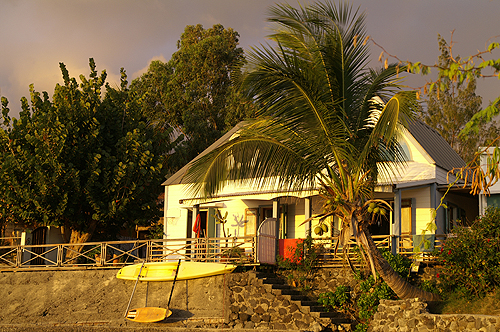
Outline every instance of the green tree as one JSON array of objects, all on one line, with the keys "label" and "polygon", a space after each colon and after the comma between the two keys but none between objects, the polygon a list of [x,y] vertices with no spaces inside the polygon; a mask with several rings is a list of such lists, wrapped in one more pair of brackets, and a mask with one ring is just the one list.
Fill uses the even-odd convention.
[{"label": "green tree", "polygon": [[[87,242],[97,230],[109,238],[115,236],[120,228],[157,221],[161,214],[158,197],[161,191],[166,153],[174,146],[168,139],[168,132],[162,132],[147,124],[145,116],[130,96],[125,73],[122,68],[121,88],[115,89],[105,83],[107,72],[96,73],[94,61],[90,59],[90,78],[80,75],[81,85],[70,76],[64,64],[60,63],[64,84],[56,85],[52,101],[46,92],[39,94],[31,85],[31,104],[23,96],[19,119],[9,117],[8,101],[2,97],[3,126],[0,131],[1,151],[0,185],[3,193],[0,207],[2,215],[11,215],[15,221],[35,226],[46,225],[61,226],[67,241],[71,243]],[[106,92],[104,99],[100,97],[105,86]]]},{"label": "green tree", "polygon": [[[433,90],[428,93],[427,98],[427,108],[421,110],[420,116],[427,124],[436,129],[462,158],[467,162],[472,160],[479,146],[487,145],[500,134],[495,121],[487,123],[478,123],[479,130],[466,137],[460,135],[460,133],[467,123],[471,120],[473,116],[481,110],[482,98],[475,94],[476,86],[476,78],[464,81],[454,81],[449,78],[443,78],[444,90]],[[452,61],[447,42],[438,34],[439,48],[441,52],[438,64],[439,68],[448,68],[453,61],[460,61],[460,56]]]},{"label": "green tree", "polygon": [[232,78],[240,74],[240,66],[244,60],[243,51],[238,45],[238,33],[230,28],[226,29],[218,23],[209,29],[204,29],[201,25],[187,26],[177,45],[178,49],[167,64],[157,60],[152,62],[147,72],[132,83],[132,88],[140,99],[143,107],[150,119],[162,128],[174,128],[178,134],[182,134],[185,140],[182,147],[177,147],[175,168],[181,167],[201,152],[241,120],[252,114],[252,104],[234,89]]},{"label": "green tree", "polygon": [[257,118],[251,122],[231,141],[193,163],[186,177],[193,185],[193,190],[205,196],[214,195],[231,181],[261,188],[278,188],[292,191],[318,187],[325,200],[325,213],[317,216],[322,223],[334,214],[342,220],[340,239],[345,250],[349,250],[348,240],[353,235],[370,265],[374,276],[378,272],[400,298],[413,297],[435,299],[434,294],[424,292],[410,285],[393,270],[377,249],[368,230],[373,215],[372,204],[383,205],[382,201],[372,200],[378,173],[377,163],[389,171],[394,163],[382,163],[386,161],[403,161],[405,157],[397,139],[399,133],[416,108],[416,93],[401,91],[398,84],[398,66],[392,66],[379,70],[367,69],[368,48],[364,42],[365,36],[364,15],[345,4],[334,5],[327,2],[294,9],[287,5],[279,5],[271,9],[270,21],[277,25],[276,32],[270,36],[277,46],[264,46],[254,49],[248,58],[250,70],[243,78],[242,86],[247,95],[263,106]]}]

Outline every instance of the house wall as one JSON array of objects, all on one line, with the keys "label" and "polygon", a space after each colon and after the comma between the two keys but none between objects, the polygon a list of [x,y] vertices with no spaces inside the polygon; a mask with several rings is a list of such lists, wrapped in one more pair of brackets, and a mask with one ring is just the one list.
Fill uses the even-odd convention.
[{"label": "house wall", "polygon": [[407,199],[412,199],[412,234],[419,234],[426,228],[428,224],[432,219],[430,196],[430,186],[426,186],[418,189],[408,189],[402,191],[402,200]]},{"label": "house wall", "polygon": [[182,206],[179,202],[179,198],[183,196],[183,185],[175,185],[171,186],[165,186],[164,212],[165,224],[164,231],[166,238],[186,238],[187,234],[187,222],[188,210],[182,208]]}]

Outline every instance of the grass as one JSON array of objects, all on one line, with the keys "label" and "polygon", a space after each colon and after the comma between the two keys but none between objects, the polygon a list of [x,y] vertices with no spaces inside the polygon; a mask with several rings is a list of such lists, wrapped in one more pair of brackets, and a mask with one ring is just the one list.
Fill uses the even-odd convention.
[{"label": "grass", "polygon": [[470,314],[493,315],[500,315],[500,290],[497,290],[496,292],[489,294],[483,298],[468,298],[459,293],[451,294],[445,301],[428,306],[431,313],[440,314]]}]

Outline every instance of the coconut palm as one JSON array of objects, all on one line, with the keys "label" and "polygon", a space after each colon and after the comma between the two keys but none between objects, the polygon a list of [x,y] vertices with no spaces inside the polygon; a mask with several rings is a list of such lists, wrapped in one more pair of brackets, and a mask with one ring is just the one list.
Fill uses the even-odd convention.
[{"label": "coconut palm", "polygon": [[422,292],[404,281],[390,267],[377,250],[367,228],[371,221],[374,208],[382,208],[383,202],[372,199],[379,169],[390,174],[393,165],[404,160],[404,154],[398,142],[398,136],[416,108],[415,93],[401,90],[398,73],[404,69],[394,65],[378,70],[367,69],[369,52],[365,40],[364,14],[347,5],[326,3],[296,9],[284,4],[271,8],[269,21],[274,24],[274,32],[270,37],[275,44],[254,48],[247,58],[250,68],[242,78],[242,90],[262,107],[257,118],[247,123],[239,132],[239,136],[193,163],[186,176],[193,185],[193,190],[208,197],[220,191],[229,183],[293,191],[305,191],[318,187],[325,200],[325,212],[317,217],[323,222],[331,215],[338,216],[342,221],[340,244],[348,250],[348,240],[353,235],[364,253],[376,278],[375,269],[401,298],[414,297],[433,299],[431,294]]}]

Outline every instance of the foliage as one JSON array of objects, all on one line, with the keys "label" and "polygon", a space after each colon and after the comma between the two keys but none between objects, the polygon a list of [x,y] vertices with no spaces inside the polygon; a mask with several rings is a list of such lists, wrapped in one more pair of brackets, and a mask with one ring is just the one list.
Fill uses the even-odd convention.
[{"label": "foliage", "polygon": [[226,29],[219,23],[206,30],[200,25],[186,27],[177,44],[178,49],[167,63],[153,61],[145,74],[133,81],[131,88],[135,93],[148,117],[158,128],[174,128],[177,135],[183,134],[184,143],[176,149],[175,164],[171,165],[173,171],[185,165],[241,120],[252,114],[252,104],[238,93],[232,82],[232,78],[239,75],[239,64],[244,60],[243,51],[238,45],[238,33],[230,28]]},{"label": "foliage", "polygon": [[[405,61],[391,54],[369,37],[365,37],[364,44],[370,40],[377,46],[382,49],[379,59],[387,67],[389,58],[397,59],[400,70],[405,70],[410,73],[426,75],[430,74],[432,69],[437,69],[437,78],[429,81],[422,87],[418,89],[417,95],[435,92],[436,96],[447,89],[449,81],[453,84],[467,85],[469,81],[474,81],[478,78],[500,78],[500,59],[487,59],[500,49],[500,43],[495,41],[486,43],[485,49],[467,57],[453,57],[453,31],[451,38],[448,48],[449,60],[443,63],[432,65],[427,65],[420,62]],[[488,167],[486,171],[479,165],[478,158],[485,150],[476,153],[472,162],[465,167],[451,172],[464,181],[464,187],[471,186],[470,194],[478,194],[482,192],[489,193],[489,187],[499,179],[500,172],[498,158],[492,162],[488,162]],[[492,122],[493,118],[500,113],[500,95],[485,108],[475,113],[465,125],[459,134],[459,139],[466,140],[471,137],[482,135],[481,131],[485,124]],[[500,155],[500,148],[496,147],[493,155]],[[500,137],[499,135],[489,146],[493,145]],[[489,132],[487,136],[491,137],[493,133]],[[496,128],[490,128],[492,132]]]},{"label": "foliage", "polygon": [[164,235],[164,227],[163,223],[157,223],[148,228],[148,233],[146,236],[147,239],[163,239]]},{"label": "foliage", "polygon": [[[359,317],[363,323],[372,318],[378,307],[378,305],[381,299],[393,299],[398,297],[396,295],[391,289],[385,281],[381,281],[377,282],[371,274],[367,279],[360,271],[355,276],[360,283],[359,285],[361,292],[356,302]],[[393,270],[399,274],[403,278],[409,278],[409,269],[411,265],[411,260],[401,255],[394,255],[386,250],[380,250],[383,256],[391,266]]]},{"label": "foliage", "polygon": [[386,249],[382,248],[380,251],[382,255],[391,266],[393,270],[399,274],[403,278],[409,279],[411,277],[410,273],[410,269],[412,264],[412,261],[406,257],[402,255],[395,255]]},{"label": "foliage", "polygon": [[[466,137],[458,135],[475,114],[481,110],[482,97],[475,95],[476,85],[476,79],[472,78],[466,81],[458,81],[454,82],[448,78],[443,78],[444,90],[433,90],[428,92],[427,97],[427,109],[422,109],[421,116],[426,123],[437,130],[441,135],[455,150],[466,162],[471,161],[479,146],[487,145],[500,134],[496,126],[496,122],[484,123],[479,123],[479,131],[476,133],[472,133]],[[448,45],[442,37],[438,35],[439,48],[441,52],[438,65],[441,67],[447,67],[454,61],[460,61],[460,57],[451,58]]]},{"label": "foliage", "polygon": [[347,311],[349,308],[349,304],[351,300],[350,291],[349,287],[342,285],[336,288],[334,292],[327,292],[319,294],[318,298],[318,302],[322,305],[329,310],[334,309],[334,310]]},{"label": "foliage", "polygon": [[319,259],[324,247],[320,245],[314,245],[312,237],[309,236],[304,239],[296,242],[296,245],[284,249],[287,250],[292,254],[291,258],[287,257],[277,256],[277,267],[284,272],[288,280],[293,284],[302,284],[302,288],[310,288],[307,284],[307,279],[310,277],[314,270],[319,264]]},{"label": "foliage", "polygon": [[[450,61],[444,64],[427,65],[423,63],[401,60],[396,56],[391,54],[369,37],[364,40],[364,44],[369,40],[382,49],[379,60],[384,62],[387,68],[388,59],[393,58],[397,60],[400,67],[410,73],[426,75],[430,74],[432,69],[437,69],[437,78],[428,82],[418,90],[418,94],[434,91],[444,91],[448,81],[462,83],[468,80],[474,80],[478,78],[500,78],[500,59],[487,59],[488,55],[492,54],[500,48],[500,43],[494,41],[486,44],[485,49],[467,57],[452,57],[452,48],[454,44],[452,31],[451,40],[449,46]],[[500,111],[498,107],[500,100],[500,95],[483,110],[477,112],[467,124],[460,134],[466,138],[472,133],[478,133],[480,129],[480,124],[490,122],[494,116],[498,115]]]},{"label": "foliage", "polygon": [[489,207],[485,215],[477,219],[470,228],[462,227],[457,227],[453,229],[453,237],[448,238],[441,250],[436,253],[439,261],[441,262],[442,270],[438,276],[439,286],[445,295],[457,290],[467,296],[472,296],[481,297],[492,291],[500,286],[500,209],[493,207]]},{"label": "foliage", "polygon": [[[63,226],[65,237],[72,242],[86,242],[96,230],[111,238],[123,227],[138,224],[146,225],[160,217],[161,213],[158,199],[164,174],[166,155],[173,147],[168,138],[169,132],[160,132],[148,125],[145,117],[136,103],[132,101],[127,85],[126,74],[122,69],[121,87],[117,90],[105,83],[107,72],[97,73],[94,61],[90,59],[90,77],[80,76],[81,84],[71,78],[64,64],[60,63],[64,84],[57,84],[51,101],[47,93],[40,94],[31,86],[31,102],[23,98],[19,120],[9,118],[8,100],[2,98],[3,127],[0,131],[1,149],[0,185],[3,193],[0,207],[2,215],[11,215],[15,222],[36,226],[41,225]],[[105,87],[106,93],[103,99],[102,92]]]},{"label": "foliage", "polygon": [[[366,276],[362,271],[357,270],[354,276],[358,283],[357,287],[353,289],[343,285],[339,286],[332,292],[319,293],[318,302],[329,310],[339,310],[349,313],[354,313],[356,320],[359,320],[355,331],[367,331],[369,321],[373,316],[377,309],[381,299],[393,299],[398,298],[385,281],[381,280],[377,280],[371,275]],[[403,278],[409,278],[408,274],[411,264],[411,260],[401,255],[394,255],[385,249],[379,250],[383,256],[389,263],[394,271],[395,271]]]}]

